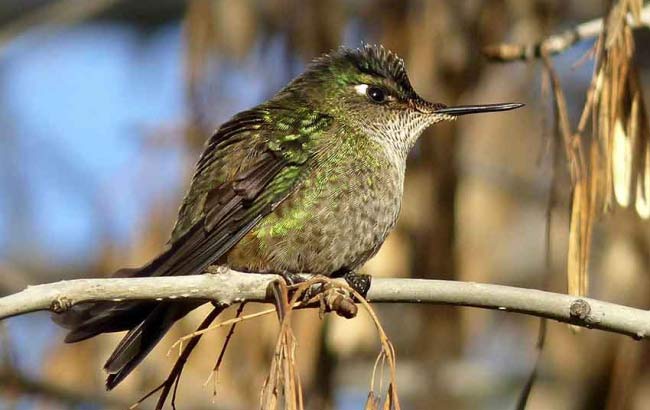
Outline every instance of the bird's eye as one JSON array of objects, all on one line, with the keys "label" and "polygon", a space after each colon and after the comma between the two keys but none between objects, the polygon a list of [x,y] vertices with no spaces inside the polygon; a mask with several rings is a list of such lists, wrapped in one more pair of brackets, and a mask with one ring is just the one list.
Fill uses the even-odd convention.
[{"label": "bird's eye", "polygon": [[366,94],[371,101],[375,103],[382,103],[386,101],[386,92],[381,88],[377,87],[369,86],[366,91]]}]

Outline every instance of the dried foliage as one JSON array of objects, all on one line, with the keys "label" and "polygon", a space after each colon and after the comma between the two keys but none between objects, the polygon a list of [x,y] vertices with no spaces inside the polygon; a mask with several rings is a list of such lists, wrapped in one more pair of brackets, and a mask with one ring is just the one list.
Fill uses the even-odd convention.
[{"label": "dried foliage", "polygon": [[[605,18],[583,23],[571,29],[532,45],[504,44],[484,48],[483,52],[490,59],[503,62],[541,58],[544,70],[541,95],[552,97],[555,131],[550,146],[563,148],[570,177],[571,197],[569,235],[567,258],[567,289],[569,294],[581,296],[588,293],[590,255],[594,226],[599,218],[616,207],[633,208],[639,217],[647,220],[650,216],[650,154],[648,146],[650,139],[650,129],[638,71],[635,65],[635,44],[632,29],[650,25],[650,5],[643,6],[643,0],[621,0],[610,3]],[[587,58],[595,59],[594,71],[579,122],[575,128],[570,123],[565,96],[550,57],[566,50],[582,39],[597,37],[595,45],[577,64],[583,64]],[[550,257],[550,231],[552,211],[562,179],[558,174],[557,149],[550,149],[554,153],[552,186],[547,207],[547,263]],[[537,373],[543,341],[541,337],[536,363],[516,408],[526,408]]]},{"label": "dried foliage", "polygon": [[[166,380],[130,407],[134,408],[159,391],[161,392],[155,409],[162,409],[170,393],[172,393],[171,406],[175,409],[175,398],[182,371],[191,352],[203,334],[225,326],[231,326],[212,372],[206,381],[205,386],[213,380],[213,396],[216,402],[217,393],[216,384],[219,369],[236,325],[240,322],[260,317],[276,312],[280,323],[280,328],[271,361],[269,373],[260,392],[260,410],[304,410],[303,390],[297,368],[296,357],[297,342],[292,327],[292,314],[296,308],[311,306],[320,306],[320,316],[327,312],[335,311],[338,315],[350,318],[356,316],[356,307],[353,300],[359,301],[370,316],[377,330],[381,347],[373,368],[368,396],[365,409],[379,409],[382,404],[384,410],[400,410],[396,381],[396,357],[394,348],[372,307],[360,294],[346,284],[324,277],[319,276],[297,285],[289,286],[282,280],[274,282],[271,288],[276,300],[276,307],[242,317],[243,303],[233,318],[211,326],[209,325],[224,308],[216,306],[196,331],[182,337],[173,344],[168,353],[178,348],[179,357]],[[387,365],[389,369],[389,384],[384,394],[384,369]]]},{"label": "dried foliage", "polygon": [[[289,289],[283,282],[275,289],[276,299],[281,303],[276,307],[281,325],[270,370],[261,392],[260,405],[261,410],[275,410],[279,408],[290,410],[304,410],[302,389],[296,369],[296,340],[291,328],[291,314],[296,307],[318,303],[321,307],[321,315],[327,311],[336,311],[338,315],[350,317],[348,304],[340,302],[342,298],[348,299],[351,297],[359,301],[370,315],[376,327],[381,345],[381,351],[376,359],[372,374],[366,409],[376,409],[383,401],[383,410],[400,410],[396,384],[396,360],[394,348],[373,309],[362,296],[346,284],[323,277],[317,277],[296,286],[289,300]],[[383,371],[387,363],[390,373],[390,383],[384,396],[383,393]],[[318,293],[304,302],[298,302],[311,292],[315,285],[319,289]],[[374,389],[379,378],[378,391]]]},{"label": "dried foliage", "polygon": [[[634,64],[635,47],[632,28],[647,24],[650,6],[643,7],[643,0],[621,0],[610,5],[606,18],[582,24],[575,29],[530,46],[504,44],[485,48],[484,53],[493,60],[508,61],[540,57],[552,91],[556,135],[564,148],[571,184],[571,204],[568,255],[567,262],[568,294],[585,295],[588,291],[588,271],[593,229],[599,217],[613,209],[615,205],[625,208],[632,207],[641,218],[650,219],[650,130],[638,72]],[[549,56],[565,50],[580,40],[596,34],[598,38],[589,56],[595,58],[595,68],[579,122],[575,128],[570,124],[565,97]],[[554,184],[561,180],[554,175]]]},{"label": "dried foliage", "polygon": [[292,306],[296,304],[303,292],[296,291],[290,301],[288,288],[284,282],[276,282],[277,286],[274,287],[276,299],[278,316],[280,323],[280,329],[271,363],[269,374],[265,381],[260,397],[260,410],[275,410],[279,408],[290,410],[304,410],[301,382],[296,367],[296,339],[291,328]]},{"label": "dried foliage", "polygon": [[628,15],[635,21],[640,21],[642,0],[625,0],[620,2],[611,9],[603,32],[600,38],[596,71],[592,83],[592,95],[585,106],[578,130],[582,132],[589,117],[592,119],[594,140],[600,145],[602,154],[598,156],[591,167],[593,175],[603,178],[596,182],[597,198],[603,203],[599,205],[603,212],[609,210],[615,201],[621,208],[633,205],[640,217],[647,219],[650,215],[648,201],[650,193],[650,185],[646,185],[646,175],[650,166],[648,159],[649,126],[639,81],[638,73],[634,65],[635,46]]},{"label": "dried foliage", "polygon": [[[587,277],[588,251],[590,247],[591,231],[593,226],[594,214],[593,204],[589,189],[590,181],[583,146],[579,135],[571,132],[566,105],[566,101],[556,73],[548,57],[542,54],[546,71],[549,77],[554,99],[554,112],[556,128],[556,135],[560,136],[562,141],[569,166],[572,188],[571,224],[570,229],[567,272],[568,278],[568,293],[576,295],[583,295],[587,293]],[[558,182],[558,177],[553,179]]]},{"label": "dried foliage", "polygon": [[[636,212],[643,218],[650,216],[646,198],[650,195],[650,181],[648,156],[649,128],[637,72],[634,66],[634,41],[630,26],[631,21],[639,22],[642,5],[642,0],[621,0],[610,9],[603,28],[595,47],[596,67],[582,115],[576,131],[569,136],[566,108],[556,79],[552,80],[561,133],[564,140],[573,188],[567,272],[568,276],[568,293],[581,296],[587,293],[589,257],[594,223],[600,215],[612,209],[614,202],[623,208],[635,203]],[[592,137],[588,138],[585,131],[590,120],[592,124]],[[556,78],[546,57],[545,65],[550,76]]]}]

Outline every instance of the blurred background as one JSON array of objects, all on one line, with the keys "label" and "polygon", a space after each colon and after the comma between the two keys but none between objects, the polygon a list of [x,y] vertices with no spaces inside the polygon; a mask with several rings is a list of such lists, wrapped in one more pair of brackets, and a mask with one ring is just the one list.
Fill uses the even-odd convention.
[{"label": "blurred background", "polygon": [[[221,121],[272,96],[313,58],[338,46],[380,43],[404,56],[413,86],[427,100],[449,104],[524,102],[527,108],[516,112],[463,118],[452,124],[436,125],[423,136],[410,157],[401,216],[397,228],[365,270],[379,276],[455,279],[565,291],[570,192],[567,171],[560,172],[555,202],[547,213],[554,161],[547,145],[553,128],[549,102],[542,97],[540,62],[491,64],[480,54],[481,47],[505,41],[529,43],[604,14],[606,2],[551,0],[268,1],[189,0],[1,0],[0,5],[0,296],[18,291],[28,285],[75,278],[104,276],[120,267],[141,265],[163,247],[202,145]],[[390,305],[376,308],[397,351],[400,398],[404,409],[512,409],[535,363],[538,319],[506,313],[440,306]],[[165,354],[175,339],[192,331],[207,311],[199,309],[177,326],[130,378],[112,393],[104,393],[102,365],[120,336],[104,336],[75,345],[63,345],[63,333],[41,312],[0,322],[0,409],[123,409],[164,380],[175,359]],[[546,343],[528,409],[649,409],[648,344],[597,331],[572,332],[567,326],[549,322]],[[314,310],[297,314],[298,359],[307,409],[362,409],[379,345],[372,322],[364,314],[351,321],[329,316],[321,321]],[[183,409],[256,409],[277,334],[277,319],[269,316],[240,325],[225,357],[215,399],[210,386],[204,388],[226,332],[223,328],[206,336],[192,356],[181,381],[177,403]],[[648,227],[630,211],[618,210],[596,224],[591,255],[590,296],[642,308],[650,306]],[[594,67],[591,60],[575,65],[594,43],[585,41],[553,59],[567,96],[570,119],[576,123]],[[636,30],[637,61],[643,85],[650,80],[650,32]],[[552,218],[548,256],[546,231],[549,214]]]}]

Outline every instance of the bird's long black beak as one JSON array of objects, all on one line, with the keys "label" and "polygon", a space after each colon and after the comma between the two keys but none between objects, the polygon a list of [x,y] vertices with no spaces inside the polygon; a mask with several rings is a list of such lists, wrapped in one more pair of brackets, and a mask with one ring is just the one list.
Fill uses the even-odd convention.
[{"label": "bird's long black beak", "polygon": [[437,114],[443,114],[455,116],[459,116],[469,114],[512,110],[524,106],[524,104],[518,103],[504,103],[500,104],[471,105],[439,108],[432,113]]}]

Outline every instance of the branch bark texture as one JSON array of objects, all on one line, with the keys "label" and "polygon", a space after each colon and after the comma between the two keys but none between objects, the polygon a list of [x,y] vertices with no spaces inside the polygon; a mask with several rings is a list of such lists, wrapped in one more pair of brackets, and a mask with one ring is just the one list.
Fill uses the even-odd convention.
[{"label": "branch bark texture", "polygon": [[[577,298],[573,296],[531,289],[481,283],[438,280],[374,278],[367,298],[370,303],[425,303],[475,307],[513,312],[547,318],[588,328],[592,328],[627,335],[639,340],[650,337],[650,312],[643,310],[588,298]],[[20,292],[0,298],[0,319],[42,310],[61,312],[78,303],[100,301],[153,300],[197,299],[228,304],[243,302],[272,302],[266,291],[270,282],[277,278],[273,275],[243,273],[221,268],[217,273],[179,277],[81,279],[31,286]]]}]

